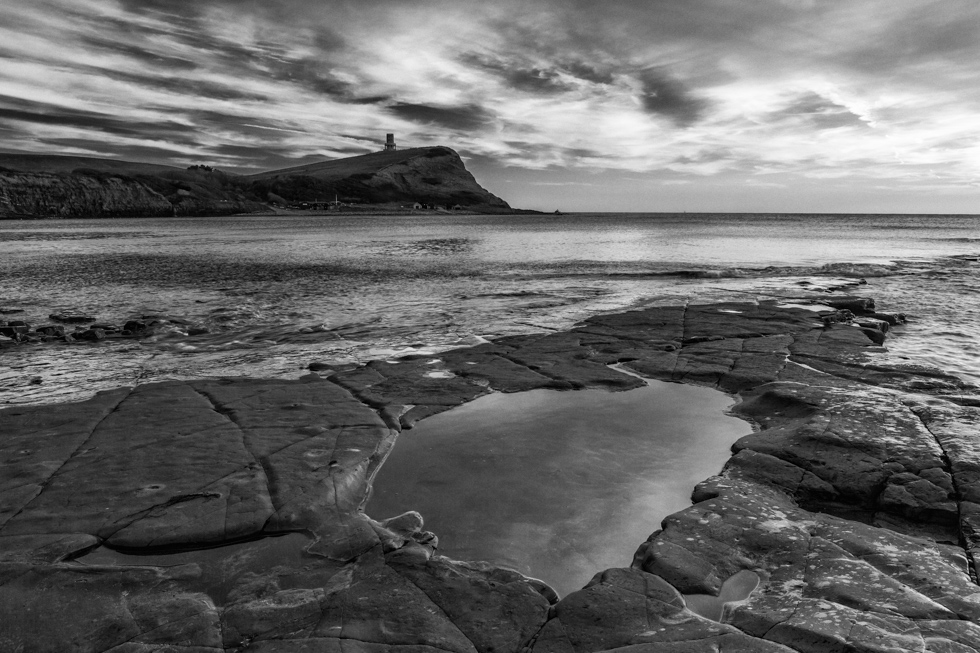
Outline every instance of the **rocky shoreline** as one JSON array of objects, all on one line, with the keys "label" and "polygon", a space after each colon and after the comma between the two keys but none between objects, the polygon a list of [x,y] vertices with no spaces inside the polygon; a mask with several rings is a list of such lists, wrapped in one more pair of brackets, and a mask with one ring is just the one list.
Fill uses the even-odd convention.
[{"label": "rocky shoreline", "polygon": [[[980,652],[980,596],[975,561],[980,549],[980,392],[952,376],[919,366],[878,366],[873,358],[896,315],[877,313],[868,298],[824,298],[823,309],[766,302],[660,307],[592,318],[564,333],[508,337],[474,347],[359,366],[319,364],[301,381],[229,379],[157,383],[103,393],[83,403],[1,410],[3,472],[0,490],[0,650],[150,652],[530,651],[579,653],[623,648],[631,652],[842,651]],[[492,391],[513,392],[538,388],[628,390],[644,382],[608,367],[617,363],[644,377],[716,387],[742,399],[736,410],[759,427],[738,441],[725,470],[695,487],[692,507],[670,516],[639,548],[630,568],[600,570],[585,588],[560,599],[544,583],[482,563],[452,561],[438,554],[438,539],[414,512],[376,520],[362,513],[373,477],[403,428]],[[688,610],[693,595],[728,595],[726,581],[752,573],[759,587],[726,603],[717,622]]]}]

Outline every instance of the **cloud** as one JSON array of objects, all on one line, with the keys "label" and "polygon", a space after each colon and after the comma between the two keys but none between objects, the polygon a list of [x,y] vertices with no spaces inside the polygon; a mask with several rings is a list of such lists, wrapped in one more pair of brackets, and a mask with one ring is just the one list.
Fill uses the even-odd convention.
[{"label": "cloud", "polygon": [[460,60],[465,64],[489,72],[503,81],[513,89],[526,92],[545,94],[560,94],[575,88],[563,80],[558,71],[552,68],[537,67],[529,65],[523,62],[505,60],[475,53],[468,53],[461,56]]},{"label": "cloud", "polygon": [[641,92],[640,99],[645,110],[653,114],[661,115],[671,119],[679,126],[688,126],[700,119],[707,107],[707,103],[703,100],[693,96],[689,90],[680,81],[669,76],[660,68],[650,68],[639,72],[637,76],[641,84]]},{"label": "cloud", "polygon": [[270,94],[244,88],[241,83],[235,84],[232,79],[196,79],[181,75],[177,76],[139,73],[79,66],[78,70],[102,77],[131,84],[145,88],[190,97],[234,101],[267,101]]},{"label": "cloud", "polygon": [[846,107],[836,103],[813,92],[808,92],[796,97],[787,107],[773,113],[774,119],[794,119],[807,122],[813,129],[829,129],[843,127],[868,127],[867,123]]},{"label": "cloud", "polygon": [[149,133],[173,135],[180,134],[190,134],[196,131],[193,127],[173,121],[160,121],[156,122],[121,120],[109,115],[88,111],[72,109],[5,96],[0,96],[0,121],[8,122],[13,121],[41,125],[63,126],[127,136],[143,136]]},{"label": "cloud", "polygon": [[456,106],[438,106],[401,102],[397,102],[386,109],[397,117],[416,123],[440,126],[453,130],[475,130],[484,128],[493,120],[493,116],[487,109],[475,104],[468,104]]},{"label": "cloud", "polygon": [[84,36],[81,40],[83,45],[90,48],[122,55],[148,66],[169,70],[188,71],[198,68],[198,64],[186,58],[165,55],[150,50],[142,46],[123,42],[119,40],[100,37]]},{"label": "cloud", "polygon": [[[923,67],[941,66],[949,70],[970,60],[980,49],[980,31],[975,27],[980,21],[980,5],[970,0],[945,0],[941,2],[899,3],[887,8],[869,6],[866,2],[847,17],[853,20],[866,38],[856,39],[850,47],[842,48],[838,56],[847,65],[859,70],[879,74],[886,72],[901,74],[922,72]],[[924,79],[920,81],[933,83],[940,80]],[[856,31],[853,26],[847,31]]]},{"label": "cloud", "polygon": [[601,66],[580,61],[573,60],[564,62],[560,66],[562,70],[577,78],[597,84],[612,84],[615,78],[612,72],[608,70],[604,70]]}]

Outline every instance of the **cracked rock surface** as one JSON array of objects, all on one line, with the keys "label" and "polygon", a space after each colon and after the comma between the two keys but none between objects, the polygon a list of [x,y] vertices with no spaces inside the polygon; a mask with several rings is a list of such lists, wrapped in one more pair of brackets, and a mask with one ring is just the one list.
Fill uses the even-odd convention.
[{"label": "cracked rock surface", "polygon": [[[436,651],[824,652],[853,651],[980,652],[980,595],[975,564],[980,548],[980,437],[974,389],[936,370],[879,366],[873,360],[884,331],[852,324],[836,306],[820,313],[766,302],[656,308],[596,317],[565,333],[504,338],[477,347],[340,368],[296,381],[245,379],[155,383],[103,393],[84,403],[0,410],[0,650],[141,653]],[[760,427],[739,440],[724,471],[696,486],[691,507],[671,516],[638,548],[631,568],[600,570],[586,587],[559,600],[546,584],[484,563],[453,561],[437,554],[438,539],[415,513],[369,517],[362,512],[373,477],[402,428],[492,391],[637,387],[643,381],[608,367],[615,362],[649,378],[712,386],[742,397],[736,410]],[[759,576],[760,585],[745,598],[725,604],[718,622],[689,611],[685,594],[718,595],[727,580],[747,570]],[[867,299],[844,300],[848,310],[888,323]]]}]

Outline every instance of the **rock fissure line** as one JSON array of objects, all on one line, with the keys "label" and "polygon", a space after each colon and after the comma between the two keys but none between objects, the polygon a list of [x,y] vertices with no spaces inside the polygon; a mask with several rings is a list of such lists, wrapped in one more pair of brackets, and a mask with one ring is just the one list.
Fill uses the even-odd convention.
[{"label": "rock fissure line", "polygon": [[[112,452],[111,456],[117,457],[121,454],[127,454],[138,451],[159,446],[159,442],[151,441],[146,443],[129,446],[127,448]],[[99,464],[104,461],[105,456],[86,462],[77,464],[71,469],[72,473],[90,466]],[[189,431],[180,435],[182,439],[198,435],[212,430],[216,427],[212,425],[193,431]]]},{"label": "rock fissure line", "polygon": [[[214,610],[202,610],[192,615],[180,617],[176,619],[159,623],[149,630],[143,630],[139,622],[132,613],[128,605],[128,601],[121,602],[136,626],[141,632],[126,640],[115,645],[108,650],[124,645],[140,638],[145,637],[155,632],[163,629],[169,626],[183,622],[190,622]],[[183,648],[186,646],[178,645],[168,644],[168,646],[174,646]],[[214,650],[223,650],[221,649],[213,649],[213,647],[197,647],[200,648],[211,648]],[[190,645],[185,648],[191,648]]]},{"label": "rock fissure line", "polygon": [[206,489],[221,481],[225,480],[251,468],[252,462],[215,479],[209,479],[208,483],[193,490],[173,496],[163,501],[133,513],[116,517],[119,520],[129,520],[103,539],[110,539],[114,534],[131,526],[145,517],[152,511],[185,502],[192,501],[199,498],[204,499],[221,498],[222,494],[218,492],[206,492]]},{"label": "rock fissure line", "polygon": [[437,646],[431,643],[419,644],[391,644],[387,642],[380,642],[352,637],[341,636],[337,637],[309,636],[301,639],[275,638],[266,641],[296,642],[301,643],[308,641],[337,642],[343,652],[343,642],[355,642],[372,645],[386,645],[391,647],[395,652],[400,648],[431,649],[448,653],[460,653],[458,651]]},{"label": "rock fissure line", "polygon": [[[455,622],[449,613],[431,596],[420,586],[413,579],[402,574],[397,574],[402,578],[408,582],[422,593],[432,605],[436,607],[439,611],[456,630],[462,638],[466,640],[473,647],[474,651],[479,650],[475,643],[465,634]],[[393,570],[396,574],[398,570]]]},{"label": "rock fissure line", "polygon": [[[273,481],[271,476],[274,472],[273,466],[269,463],[268,458],[256,456],[248,445],[246,434],[241,425],[235,420],[233,411],[223,406],[207,392],[193,386],[188,386],[197,394],[206,400],[211,406],[215,413],[222,416],[234,426],[240,437],[241,446],[255,464],[260,466],[267,495],[275,510],[271,516],[266,520],[266,524],[278,511],[280,507],[275,505],[277,496],[273,491],[272,485]],[[246,398],[253,398],[263,394],[260,392],[256,392]],[[243,471],[248,466],[237,471]]]},{"label": "rock fissure line", "polygon": [[965,498],[953,469],[950,457],[941,439],[932,431],[926,418],[912,407],[906,404],[910,412],[917,417],[926,431],[933,437],[941,451],[945,470],[950,477],[956,499],[957,509],[957,533],[959,537],[958,545],[963,549],[969,566],[969,576],[974,583],[980,585],[980,579],[978,575],[977,563],[967,542],[962,526],[963,514],[963,504]]},{"label": "rock fissure line", "polygon": [[41,482],[37,493],[15,513],[0,525],[0,533],[4,527],[22,513],[41,496],[46,488],[59,472],[89,443],[101,424],[119,409],[123,402],[131,396],[135,388],[130,388],[126,394],[97,422],[83,442],[73,450],[57,469]]},{"label": "rock fissure line", "polygon": [[535,369],[529,365],[522,362],[503,352],[497,354],[502,358],[519,366],[533,373],[538,374],[553,381],[560,382],[565,382],[565,380],[550,373],[543,368]]}]

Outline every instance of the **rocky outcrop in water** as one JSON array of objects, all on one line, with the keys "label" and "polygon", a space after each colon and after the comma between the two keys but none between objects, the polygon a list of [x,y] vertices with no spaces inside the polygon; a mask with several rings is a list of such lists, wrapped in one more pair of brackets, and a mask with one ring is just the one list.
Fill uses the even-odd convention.
[{"label": "rocky outcrop in water", "polygon": [[[230,379],[159,383],[105,393],[78,404],[0,410],[0,457],[0,607],[0,650],[149,652],[426,651],[574,653],[613,650],[635,653],[980,652],[980,596],[975,563],[980,547],[980,410],[969,405],[977,390],[935,370],[874,365],[875,343],[865,329],[809,311],[762,302],[648,309],[592,318],[569,332],[504,338],[476,347],[359,366],[335,366],[299,381]],[[740,440],[723,472],[695,487],[692,507],[670,516],[638,549],[630,568],[600,570],[585,588],[558,600],[541,582],[484,564],[451,561],[438,555],[438,540],[414,513],[375,520],[361,512],[372,477],[403,426],[491,391],[595,387],[626,390],[643,382],[607,367],[618,362],[645,376],[720,387],[743,397],[737,410],[760,426]],[[725,605],[717,621],[692,613],[693,595],[718,595],[730,580],[749,571],[760,581],[757,589]]]}]

